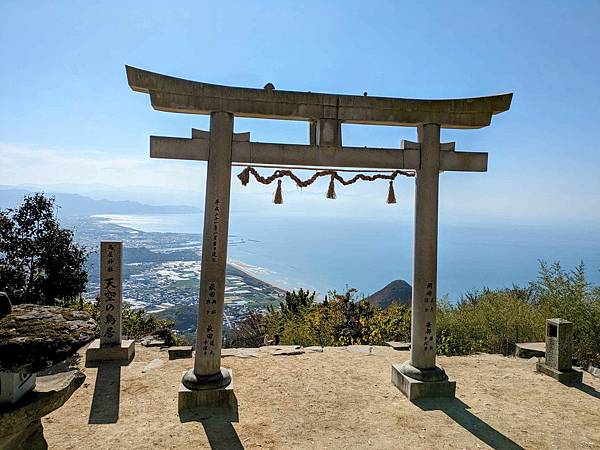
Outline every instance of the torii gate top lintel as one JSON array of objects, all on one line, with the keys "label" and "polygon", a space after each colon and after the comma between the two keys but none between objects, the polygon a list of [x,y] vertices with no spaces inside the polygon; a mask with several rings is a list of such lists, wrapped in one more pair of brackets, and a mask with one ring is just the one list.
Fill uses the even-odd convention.
[{"label": "torii gate top lintel", "polygon": [[126,66],[128,82],[132,90],[149,94],[153,108],[160,111],[199,114],[209,114],[216,111],[226,111],[240,117],[266,118],[309,121],[334,120],[345,123],[380,125],[415,126],[430,123],[438,124],[442,128],[480,128],[490,125],[492,116],[510,109],[512,93],[484,97],[440,100],[427,100],[317,93],[233,87],[211,84],[172,77],[132,67]]}]

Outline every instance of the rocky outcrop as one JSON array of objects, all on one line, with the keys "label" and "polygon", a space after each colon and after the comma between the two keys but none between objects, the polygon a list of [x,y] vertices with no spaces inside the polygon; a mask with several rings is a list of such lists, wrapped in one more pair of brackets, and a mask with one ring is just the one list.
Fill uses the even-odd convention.
[{"label": "rocky outcrop", "polygon": [[0,371],[28,373],[35,373],[62,361],[72,355],[80,348],[94,339],[96,332],[96,323],[87,313],[58,307],[26,304],[13,306],[10,314],[0,318]]},{"label": "rocky outcrop", "polygon": [[83,383],[86,377],[81,371],[76,370],[69,371],[37,378],[36,388],[16,403],[0,407],[0,449],[12,449],[16,450],[25,449],[48,449],[43,433],[41,418],[62,406]]}]

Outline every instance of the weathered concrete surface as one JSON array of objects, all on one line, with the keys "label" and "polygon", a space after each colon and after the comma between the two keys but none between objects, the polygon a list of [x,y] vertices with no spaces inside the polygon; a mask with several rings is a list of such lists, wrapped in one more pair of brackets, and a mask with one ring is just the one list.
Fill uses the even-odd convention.
[{"label": "weathered concrete surface", "polygon": [[102,345],[99,339],[95,339],[88,347],[86,353],[86,367],[94,367],[103,361],[119,362],[124,365],[129,364],[135,356],[135,344],[134,340],[121,340],[119,343],[111,345]]},{"label": "weathered concrete surface", "polygon": [[168,348],[169,360],[192,358],[192,352],[193,354],[192,346],[177,346]]},{"label": "weathered concrete surface", "polygon": [[184,411],[192,412],[190,411],[200,412],[203,410],[210,410],[216,408],[235,408],[236,404],[236,398],[233,389],[233,378],[231,369],[226,369],[229,373],[231,381],[228,385],[217,389],[194,390],[188,389],[183,383],[180,383],[178,394],[178,410],[181,415]]},{"label": "weathered concrete surface", "polygon": [[421,166],[416,175],[413,273],[411,317],[411,337],[410,360],[402,364],[397,364],[392,367],[392,382],[411,400],[428,397],[454,397],[455,382],[449,380],[444,371],[436,365],[436,325],[438,229],[439,176],[440,170],[440,126],[436,124],[425,124],[418,128],[419,143],[421,151]]},{"label": "weathered concrete surface", "polygon": [[343,95],[229,87],[181,79],[126,66],[129,86],[135,91],[149,94],[154,108],[161,111],[185,113],[206,114],[216,111],[229,111],[236,116],[262,118],[306,120],[317,122],[332,120],[350,123],[410,126],[417,126],[424,123],[436,123],[445,128],[479,128],[490,124],[492,115],[509,110],[513,94],[507,94],[485,97],[447,100],[421,100],[363,96]]},{"label": "weathered concrete surface", "polygon": [[[232,148],[232,160],[237,163],[254,164],[303,165],[327,167],[352,167],[382,169],[411,169],[415,170],[420,168],[420,150],[413,149],[349,147],[349,146],[334,147],[319,145],[285,144],[239,141],[233,141]],[[154,158],[208,161],[208,137],[194,138],[187,138],[156,136],[150,136],[150,156]],[[488,154],[483,152],[443,151],[440,155],[440,171],[466,171],[483,172],[487,171]]]},{"label": "weathered concrete surface", "polygon": [[302,346],[298,345],[275,345],[271,346],[261,346],[258,351],[266,353],[276,356],[297,355],[304,353]]},{"label": "weathered concrete surface", "polygon": [[529,342],[527,343],[517,343],[516,346],[515,355],[516,357],[528,359],[532,357],[545,357],[545,342]]},{"label": "weathered concrete surface", "polygon": [[207,170],[202,251],[198,316],[198,323],[196,335],[196,349],[193,372],[200,379],[220,372],[224,302],[225,278],[227,255],[227,246],[229,219],[233,129],[234,119],[232,113],[219,111],[211,114],[209,147],[210,155]]},{"label": "weathered concrete surface", "polygon": [[58,363],[73,355],[80,348],[94,339],[96,331],[96,323],[87,313],[59,307],[25,304],[13,306],[11,314],[0,319],[0,371],[34,373]]},{"label": "weathered concrete surface", "polygon": [[229,348],[225,349],[222,349],[221,354],[222,358],[228,357],[232,357],[247,358],[256,357],[259,350],[258,348]]},{"label": "weathered concrete surface", "polygon": [[14,405],[6,405],[0,408],[0,449],[28,450],[33,449],[46,449],[47,445],[43,433],[41,418],[62,406],[83,383],[86,377],[80,370],[72,370],[52,375],[38,377],[35,389]]},{"label": "weathered concrete surface", "polygon": [[581,383],[583,378],[583,373],[580,369],[573,368],[569,370],[559,370],[553,367],[548,365],[543,360],[536,363],[536,371],[544,374],[549,376],[562,383]]},{"label": "weathered concrete surface", "polygon": [[572,347],[573,333],[573,323],[567,320],[559,318],[546,319],[546,347],[545,364],[559,371],[570,371],[572,364],[572,355],[573,351]]},{"label": "weathered concrete surface", "polygon": [[426,382],[414,379],[402,373],[401,364],[394,364],[392,367],[392,382],[411,402],[419,399],[430,398],[454,398],[456,389],[456,381],[450,379],[439,381],[428,381]]},{"label": "weathered concrete surface", "polygon": [[161,347],[165,346],[165,341],[161,339],[157,339],[151,336],[148,336],[142,340],[141,345],[145,346],[146,347]]},{"label": "weathered concrete surface", "polygon": [[387,344],[387,345],[398,351],[406,351],[410,350],[410,346],[411,346],[410,342],[402,342],[390,341],[385,343]]}]

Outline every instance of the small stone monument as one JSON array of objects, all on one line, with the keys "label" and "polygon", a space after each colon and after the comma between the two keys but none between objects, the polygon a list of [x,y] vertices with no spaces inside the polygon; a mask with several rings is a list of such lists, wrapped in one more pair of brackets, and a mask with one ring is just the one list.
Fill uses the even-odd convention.
[{"label": "small stone monument", "polygon": [[100,296],[98,300],[100,339],[93,340],[86,352],[86,364],[101,361],[119,361],[127,364],[133,359],[135,352],[134,340],[121,340],[122,280],[122,272],[121,268],[122,254],[122,243],[102,241],[101,248]]},{"label": "small stone monument", "polygon": [[546,353],[545,360],[540,360],[536,365],[536,370],[564,383],[582,383],[583,372],[572,367],[572,345],[573,323],[563,319],[555,318],[546,320]]},{"label": "small stone monument", "polygon": [[169,348],[168,351],[169,356],[169,360],[182,359],[192,358],[193,354],[193,350],[192,346],[175,346]]}]

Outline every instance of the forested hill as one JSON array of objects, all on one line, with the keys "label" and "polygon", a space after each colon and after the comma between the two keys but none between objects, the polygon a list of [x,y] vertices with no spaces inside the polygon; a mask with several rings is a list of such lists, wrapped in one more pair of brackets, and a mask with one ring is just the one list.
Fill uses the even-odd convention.
[{"label": "forested hill", "polygon": [[412,288],[405,280],[394,280],[383,288],[365,299],[371,304],[383,308],[387,307],[393,303],[398,303],[410,306],[412,295]]}]

